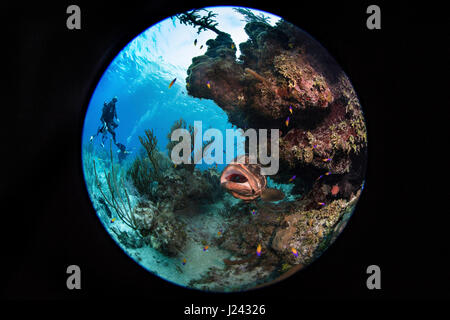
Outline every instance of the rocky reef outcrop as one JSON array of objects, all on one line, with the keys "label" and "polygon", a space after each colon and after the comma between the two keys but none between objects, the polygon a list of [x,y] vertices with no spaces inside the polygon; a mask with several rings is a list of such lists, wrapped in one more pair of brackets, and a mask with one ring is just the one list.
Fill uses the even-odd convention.
[{"label": "rocky reef outcrop", "polygon": [[[93,177],[93,183],[97,188],[94,197],[105,216],[104,221],[111,223],[111,230],[117,236],[117,240],[128,248],[139,248],[147,244],[167,256],[177,256],[183,249],[187,241],[186,224],[173,212],[196,204],[207,203],[213,203],[223,196],[219,181],[220,175],[216,167],[205,170],[195,170],[195,164],[190,164],[177,166],[173,164],[166,154],[159,151],[158,142],[152,130],[145,130],[145,137],[138,137],[143,148],[136,158],[128,165],[124,167],[115,163],[111,145],[109,154],[105,154],[101,161],[97,160],[97,163],[103,163],[103,170],[97,172],[96,161],[92,156],[84,165],[90,164]],[[117,218],[131,230],[125,231],[112,224]],[[182,119],[174,124],[171,130],[184,123]]]},{"label": "rocky reef outcrop", "polygon": [[[248,273],[256,272],[255,282],[247,285],[252,288],[262,280],[279,279],[311,263],[333,242],[345,226],[353,211],[362,189],[365,171],[367,151],[367,133],[361,106],[348,78],[336,62],[321,45],[300,29],[281,19],[274,27],[265,21],[248,16],[245,31],[250,39],[239,45],[241,55],[236,57],[236,45],[228,34],[221,33],[206,43],[208,48],[204,55],[193,58],[187,73],[187,92],[193,97],[211,99],[227,113],[230,122],[238,128],[272,128],[280,130],[280,171],[270,178],[279,183],[294,183],[292,193],[302,195],[298,200],[284,201],[274,205],[266,203],[239,203],[230,208],[230,215],[234,217],[215,245],[231,253],[232,257],[224,260],[226,272],[234,275],[244,271]],[[224,274],[215,269],[198,283],[220,282]],[[263,249],[260,256],[255,255],[258,244]],[[248,214],[254,210],[257,214]]]},{"label": "rocky reef outcrop", "polygon": [[282,20],[274,26],[260,21],[251,21],[246,24],[245,31],[250,38],[239,46],[241,54],[237,60],[235,45],[228,34],[222,33],[207,42],[208,48],[204,55],[193,58],[192,63],[187,72],[187,92],[194,97],[212,99],[227,113],[231,123],[243,129],[250,128],[277,128],[281,130],[280,149],[280,173],[274,180],[284,181],[297,172],[305,179],[312,181],[323,172],[342,175],[354,170],[359,171],[363,170],[367,141],[366,130],[362,112],[358,99],[347,77],[323,47],[300,29]]},{"label": "rocky reef outcrop", "polygon": [[166,213],[160,211],[150,202],[141,202],[134,210],[134,216],[136,229],[147,244],[153,248],[168,256],[175,256],[182,251],[185,245],[187,237],[184,228],[184,224],[175,217]]},{"label": "rocky reef outcrop", "polygon": [[[142,145],[147,151],[136,158],[128,169],[127,174],[139,195],[157,204],[161,208],[168,212],[181,209],[187,207],[193,202],[213,202],[221,198],[222,194],[219,181],[220,174],[216,168],[211,168],[207,170],[195,170],[195,163],[187,164],[174,165],[167,155],[160,152],[157,146],[157,141],[152,131],[148,130],[146,132],[147,139],[140,137]],[[185,120],[181,119],[174,123],[169,133],[169,138],[172,131],[178,128],[186,128]],[[170,154],[174,144],[168,143],[168,153]],[[193,134],[193,127],[189,125],[189,131]],[[202,149],[204,149],[210,142],[205,142]],[[193,163],[193,154],[191,160]],[[194,141],[193,136],[191,141]]]}]

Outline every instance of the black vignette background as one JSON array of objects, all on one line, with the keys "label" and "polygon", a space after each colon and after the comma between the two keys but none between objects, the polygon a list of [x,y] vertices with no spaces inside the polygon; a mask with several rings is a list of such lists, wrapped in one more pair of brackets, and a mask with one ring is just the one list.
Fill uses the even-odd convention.
[{"label": "black vignette background", "polygon": [[[449,20],[440,4],[430,1],[423,4],[371,2],[340,3],[286,2],[175,2],[110,3],[106,2],[62,1],[58,4],[42,3],[8,3],[2,13],[4,66],[4,89],[7,99],[3,99],[1,132],[3,165],[1,187],[3,236],[2,259],[2,299],[22,300],[75,299],[108,299],[112,297],[151,299],[154,308],[171,302],[173,314],[181,314],[184,305],[192,303],[267,303],[275,314],[294,301],[330,299],[384,299],[449,298],[448,251],[448,164],[448,92]],[[354,215],[343,233],[322,257],[305,270],[273,286],[240,294],[213,295],[177,287],[149,274],[124,254],[102,228],[91,205],[84,184],[81,166],[81,132],[85,112],[96,83],[111,60],[131,39],[153,24],[171,15],[191,8],[218,4],[245,5],[279,15],[311,34],[330,52],[350,78],[361,101],[368,126],[369,157],[366,186]],[[66,267],[71,264],[79,264],[83,272],[82,291],[68,291],[65,285]],[[366,267],[372,264],[380,265],[382,272],[382,290],[370,291],[365,287]],[[371,4],[379,4],[382,14],[382,30],[366,29],[366,7]],[[79,5],[82,12],[82,30],[66,29],[66,7],[71,4]]]}]

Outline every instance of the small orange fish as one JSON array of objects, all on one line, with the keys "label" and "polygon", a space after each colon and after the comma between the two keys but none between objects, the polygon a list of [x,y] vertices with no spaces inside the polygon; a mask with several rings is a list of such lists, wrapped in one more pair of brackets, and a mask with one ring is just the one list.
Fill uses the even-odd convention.
[{"label": "small orange fish", "polygon": [[174,164],[174,168],[178,167],[177,166],[177,164]]},{"label": "small orange fish", "polygon": [[260,256],[261,254],[261,244],[258,244],[256,252],[257,256]]},{"label": "small orange fish", "polygon": [[218,231],[217,235],[220,236],[221,235],[221,231]]},{"label": "small orange fish", "polygon": [[330,162],[331,160],[331,158],[326,158],[321,161],[325,162]]},{"label": "small orange fish", "polygon": [[288,183],[292,182],[294,179],[295,181],[296,175],[295,175],[289,179]]},{"label": "small orange fish", "polygon": [[211,88],[210,81],[208,81],[207,84],[206,84],[209,89]]},{"label": "small orange fish", "polygon": [[187,261],[186,262],[186,258],[184,258],[182,262],[183,265],[185,265]]},{"label": "small orange fish", "polygon": [[252,215],[255,215],[256,214],[256,210],[254,209],[251,210]]},{"label": "small orange fish", "polygon": [[323,175],[321,175],[315,180],[320,180],[324,175],[327,176],[332,172],[327,172]]},{"label": "small orange fish", "polygon": [[190,85],[188,81],[186,84],[187,89],[188,88],[189,88]]},{"label": "small orange fish", "polygon": [[288,116],[285,122],[286,126],[289,126],[289,122],[290,118]]},{"label": "small orange fish", "polygon": [[173,79],[169,85],[169,88],[168,86],[169,90],[173,85],[177,79],[176,77],[175,79]]},{"label": "small orange fish", "polygon": [[323,206],[325,206],[325,203],[323,202],[318,202],[318,205]]},{"label": "small orange fish", "polygon": [[209,247],[207,244],[203,249],[203,251],[207,251]]},{"label": "small orange fish", "polygon": [[293,109],[291,105],[289,108],[290,113],[293,114]]},{"label": "small orange fish", "polygon": [[234,43],[231,44],[231,49],[234,49],[235,47]]},{"label": "small orange fish", "polygon": [[296,249],[295,248],[291,248],[291,250],[294,256],[297,257],[298,257],[298,253]]},{"label": "small orange fish", "polygon": [[113,223],[116,219],[117,218],[113,218],[113,220],[112,218],[110,222]]}]

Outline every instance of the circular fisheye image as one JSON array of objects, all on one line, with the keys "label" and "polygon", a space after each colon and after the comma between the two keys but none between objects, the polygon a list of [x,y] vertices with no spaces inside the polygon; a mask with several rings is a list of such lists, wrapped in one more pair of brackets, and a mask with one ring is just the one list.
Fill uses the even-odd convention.
[{"label": "circular fisheye image", "polygon": [[363,188],[367,154],[367,133],[361,105],[349,79],[325,48],[303,30],[273,14],[243,7],[209,7],[184,12],[155,24],[137,36],[115,57],[102,76],[90,100],[85,118],[82,139],[82,163],[87,190],[97,215],[107,232],[130,258],[154,275],[183,287],[214,292],[244,291],[268,285],[286,278],[315,261],[341,233],[352,214]]}]

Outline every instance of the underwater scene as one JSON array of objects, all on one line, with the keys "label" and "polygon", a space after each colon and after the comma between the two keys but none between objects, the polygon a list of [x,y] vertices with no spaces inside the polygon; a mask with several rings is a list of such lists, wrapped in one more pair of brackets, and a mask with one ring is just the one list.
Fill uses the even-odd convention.
[{"label": "underwater scene", "polygon": [[353,213],[363,188],[367,157],[367,134],[363,112],[350,80],[324,47],[302,29],[270,13],[243,7],[210,7],[181,13],[155,24],[134,38],[111,62],[98,83],[87,108],[82,135],[82,163],[87,190],[97,215],[107,232],[131,259],[154,275],[186,288],[217,292],[243,291],[265,286],[286,278],[315,261],[341,233]]}]

